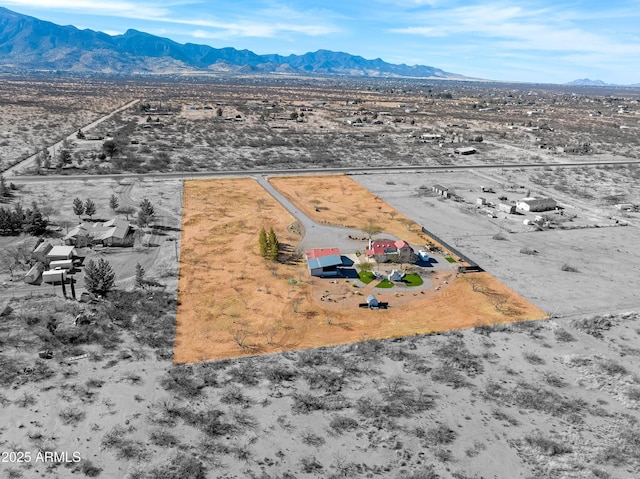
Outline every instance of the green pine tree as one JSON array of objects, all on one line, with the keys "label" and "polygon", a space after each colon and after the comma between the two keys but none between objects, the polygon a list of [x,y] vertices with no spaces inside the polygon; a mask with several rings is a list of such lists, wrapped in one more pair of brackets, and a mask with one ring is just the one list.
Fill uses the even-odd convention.
[{"label": "green pine tree", "polygon": [[265,231],[264,227],[260,229],[258,241],[259,241],[260,255],[264,258],[268,257],[269,247],[268,240],[266,231]]},{"label": "green pine tree", "polygon": [[268,258],[273,261],[275,261],[278,259],[279,249],[279,242],[274,230],[271,227],[268,234]]}]

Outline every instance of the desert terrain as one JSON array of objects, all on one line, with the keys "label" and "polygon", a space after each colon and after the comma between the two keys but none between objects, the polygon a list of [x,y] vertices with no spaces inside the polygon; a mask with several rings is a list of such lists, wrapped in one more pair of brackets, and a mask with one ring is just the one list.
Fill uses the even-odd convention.
[{"label": "desert terrain", "polygon": [[[50,221],[43,239],[57,243],[80,220],[71,207],[74,198],[94,200],[98,211],[88,221],[127,216],[137,233],[133,247],[78,248],[85,260],[105,258],[116,267],[116,286],[104,299],[84,303],[64,298],[59,286],[27,285],[21,281],[30,263],[24,258],[9,270],[7,258],[33,247],[39,238],[25,233],[0,236],[3,258],[0,282],[0,476],[11,478],[85,477],[126,478],[470,478],[632,478],[639,471],[640,325],[636,247],[639,193],[637,89],[465,83],[416,80],[361,80],[245,77],[113,79],[59,78],[43,75],[26,80],[13,77],[2,83],[0,158],[4,169],[17,163],[17,173],[5,178],[8,193],[0,206],[12,210],[37,204]],[[418,247],[429,241],[419,224],[479,264],[486,272],[455,276],[454,263],[440,262],[422,290],[388,288],[389,311],[366,311],[367,321],[398,310],[443,328],[387,331],[377,337],[346,310],[361,299],[346,294],[344,283],[311,281],[301,256],[311,237],[257,180],[272,186],[319,226],[346,228],[360,238],[372,223]],[[537,309],[537,315],[490,322],[474,317],[482,301],[488,318],[495,320],[496,310],[475,278],[487,278]],[[86,138],[64,144],[71,154],[53,158],[49,168],[20,167],[20,161],[134,99],[136,105],[100,123]],[[530,195],[554,197],[562,209],[537,213],[506,214],[496,207],[500,201],[514,202]],[[282,245],[282,263],[267,264],[258,254],[257,232],[261,225],[275,228]],[[350,176],[290,178],[257,170],[315,167],[353,167]],[[375,172],[373,166],[462,166],[465,170]],[[190,173],[211,171],[213,176],[239,169],[254,177],[190,180]],[[194,318],[193,306],[210,321],[185,334],[181,313]],[[439,285],[441,295],[439,315],[413,298],[432,294]],[[152,224],[137,225],[144,197],[156,207]],[[361,250],[366,241],[340,238],[341,249]],[[134,212],[118,213],[108,206],[111,194]],[[200,362],[212,352],[197,344],[204,338],[223,359]],[[136,262],[143,266],[149,283],[136,284]],[[557,167],[556,163],[599,162],[593,166]],[[449,199],[434,193],[435,184],[451,189]],[[78,297],[84,290],[81,266],[76,283]],[[459,147],[474,147],[473,155],[455,154]],[[305,325],[307,336],[285,335]],[[77,174],[95,175],[95,179],[63,178]],[[177,179],[160,179],[158,173],[176,173]],[[279,331],[266,328],[275,317]],[[148,176],[114,177],[118,172]],[[229,265],[217,259],[231,254]]]}]

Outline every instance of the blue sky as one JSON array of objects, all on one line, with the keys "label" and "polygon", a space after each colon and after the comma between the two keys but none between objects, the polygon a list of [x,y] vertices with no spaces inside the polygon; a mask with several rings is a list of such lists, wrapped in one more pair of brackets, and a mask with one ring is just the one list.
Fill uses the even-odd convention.
[{"label": "blue sky", "polygon": [[496,80],[559,83],[585,77],[620,84],[640,83],[640,0],[586,1],[495,1],[483,2],[448,0],[327,0],[322,2],[254,0],[248,1],[148,0],[13,0],[1,3],[6,8],[56,23],[118,34],[132,28],[172,39],[180,43],[194,43],[251,50],[257,53],[299,54],[320,49],[349,52],[369,59],[380,58],[391,63],[422,64],[469,76]]}]

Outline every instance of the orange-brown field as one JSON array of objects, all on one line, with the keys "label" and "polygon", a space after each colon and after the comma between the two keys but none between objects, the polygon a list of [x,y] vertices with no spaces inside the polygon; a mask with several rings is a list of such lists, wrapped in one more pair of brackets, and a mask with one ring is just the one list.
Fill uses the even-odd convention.
[{"label": "orange-brown field", "polygon": [[[391,309],[378,311],[358,308],[357,303],[364,301],[349,284],[316,278],[311,282],[304,260],[273,264],[259,256],[258,233],[261,227],[274,228],[286,253],[294,250],[300,238],[288,229],[295,219],[253,179],[185,180],[184,191],[177,324],[174,358],[176,363],[186,363],[341,344],[363,340],[418,334],[490,324],[544,318],[546,314],[486,273],[478,273],[456,276],[455,271],[439,272],[431,277],[433,286],[424,292],[398,291],[389,290],[378,294],[381,300],[391,302]],[[423,244],[426,239],[417,226],[346,176],[271,179],[272,183],[311,217],[322,222],[357,226],[371,219],[385,232],[398,236],[414,244]],[[344,296],[344,302],[323,304],[318,298],[328,290]],[[309,203],[315,196],[322,200],[320,204]]]}]

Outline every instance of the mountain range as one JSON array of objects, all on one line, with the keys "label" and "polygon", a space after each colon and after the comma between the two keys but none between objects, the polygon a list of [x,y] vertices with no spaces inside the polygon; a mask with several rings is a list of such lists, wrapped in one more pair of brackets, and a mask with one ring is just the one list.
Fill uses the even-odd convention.
[{"label": "mountain range", "polygon": [[299,55],[282,56],[277,54],[259,55],[249,50],[238,50],[234,48],[218,48],[190,43],[180,44],[172,40],[131,29],[122,35],[110,35],[88,29],[80,30],[73,26],[62,26],[25,15],[0,7],[0,70],[51,70],[73,72],[91,72],[129,74],[150,73],[195,73],[199,72],[244,74],[255,73],[282,73],[316,75],[339,75],[381,77],[413,77],[451,79],[465,79],[466,77],[429,66],[412,66],[392,64],[379,59],[369,60],[346,53],[320,50]]}]

